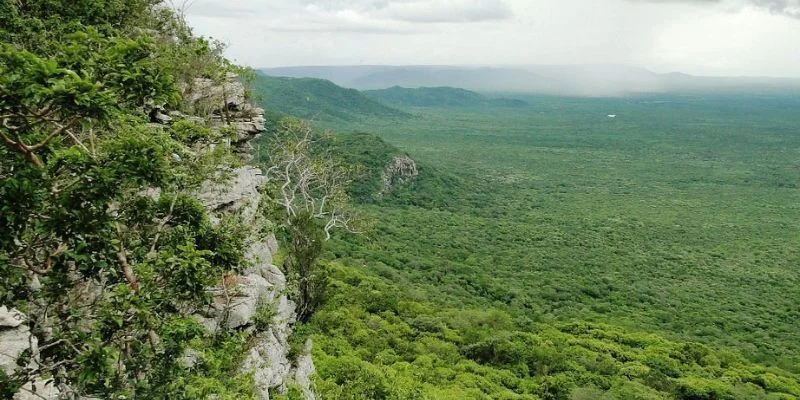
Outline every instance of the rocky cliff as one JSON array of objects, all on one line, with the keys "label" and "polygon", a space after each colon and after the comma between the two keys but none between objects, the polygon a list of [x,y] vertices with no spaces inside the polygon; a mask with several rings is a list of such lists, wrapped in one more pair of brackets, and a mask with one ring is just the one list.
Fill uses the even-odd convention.
[{"label": "rocky cliff", "polygon": [[[261,189],[265,182],[261,170],[252,166],[244,166],[229,171],[232,178],[222,183],[207,182],[196,195],[214,221],[226,214],[238,214],[244,223],[253,229],[247,243],[246,255],[248,266],[238,275],[225,277],[218,287],[210,288],[215,297],[214,306],[204,315],[196,315],[197,320],[208,330],[213,332],[222,325],[230,329],[244,330],[251,334],[254,342],[241,367],[242,373],[253,373],[256,394],[263,400],[269,399],[270,392],[284,392],[290,383],[299,386],[307,399],[315,399],[309,377],[314,374],[314,365],[309,355],[311,343],[306,346],[307,351],[290,361],[288,339],[296,319],[295,305],[285,294],[286,278],[281,270],[271,263],[279,245],[273,234],[263,234],[263,227],[272,225],[258,212],[262,201]],[[232,127],[236,132],[230,142],[245,159],[249,159],[250,141],[264,132],[264,110],[253,106],[246,101],[244,86],[231,74],[227,81],[218,85],[206,80],[198,81],[189,97],[197,110],[204,110],[212,115],[211,125],[216,128]],[[264,307],[271,319],[265,328],[257,326],[257,317]],[[215,108],[219,98],[223,99],[221,108]]]},{"label": "rocky cliff", "polygon": [[[279,249],[274,234],[263,232],[271,223],[263,217],[259,207],[262,202],[261,188],[265,182],[262,172],[251,165],[218,171],[229,178],[218,182],[206,182],[196,194],[196,198],[203,204],[212,223],[218,223],[226,215],[237,215],[250,231],[246,244],[246,265],[239,268],[240,273],[221,277],[218,286],[208,288],[214,299],[212,306],[194,316],[204,328],[212,333],[222,328],[238,330],[246,333],[250,338],[251,346],[241,366],[241,373],[254,375],[254,391],[260,400],[270,399],[270,393],[285,392],[290,384],[300,388],[306,399],[315,399],[310,380],[315,370],[310,356],[311,344],[307,342],[305,352],[290,361],[288,340],[296,319],[295,304],[285,295],[286,279],[282,271],[273,264],[273,256]],[[168,125],[179,119],[192,119],[216,130],[227,129],[233,131],[225,145],[233,146],[243,159],[249,159],[250,141],[264,132],[264,111],[247,102],[244,88],[235,75],[229,75],[221,85],[208,80],[197,80],[186,96],[193,108],[192,115],[155,108],[151,115],[153,124]],[[29,363],[35,363],[38,352],[37,341],[26,324],[26,316],[16,310],[0,306],[0,371],[10,375],[18,368],[24,368],[19,361],[25,357]],[[35,380],[25,385],[13,398],[18,400],[37,399],[55,399],[66,397],[51,381]],[[184,366],[191,369],[197,361],[197,353],[187,351],[182,360]],[[153,189],[149,195],[157,198],[160,191]],[[258,320],[265,315],[269,317],[268,321]]]},{"label": "rocky cliff", "polygon": [[382,190],[377,194],[382,195],[391,192],[396,185],[405,183],[417,177],[419,173],[415,161],[406,155],[395,155],[385,169],[382,176]]}]

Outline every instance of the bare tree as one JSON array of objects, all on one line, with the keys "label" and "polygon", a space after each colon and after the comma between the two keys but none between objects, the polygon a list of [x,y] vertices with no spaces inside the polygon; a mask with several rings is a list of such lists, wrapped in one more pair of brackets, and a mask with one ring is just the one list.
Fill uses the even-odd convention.
[{"label": "bare tree", "polygon": [[347,187],[352,181],[353,171],[335,160],[328,154],[315,154],[313,147],[316,140],[311,128],[307,123],[293,119],[284,119],[280,124],[278,131],[273,140],[269,153],[269,162],[271,166],[266,172],[267,181],[277,185],[275,202],[284,210],[288,221],[302,212],[324,222],[325,240],[330,240],[332,229],[341,228],[356,234],[353,224],[354,219],[349,207],[350,199],[346,192]]},{"label": "bare tree", "polygon": [[269,150],[269,166],[266,175],[270,190],[269,197],[285,215],[289,253],[283,263],[288,279],[290,296],[297,304],[298,320],[306,321],[324,300],[328,283],[328,273],[325,265],[318,265],[317,260],[323,250],[323,243],[331,238],[331,232],[337,228],[356,233],[353,225],[355,220],[346,190],[352,181],[355,172],[315,146],[317,138],[308,124],[297,119],[285,119],[280,122]]}]

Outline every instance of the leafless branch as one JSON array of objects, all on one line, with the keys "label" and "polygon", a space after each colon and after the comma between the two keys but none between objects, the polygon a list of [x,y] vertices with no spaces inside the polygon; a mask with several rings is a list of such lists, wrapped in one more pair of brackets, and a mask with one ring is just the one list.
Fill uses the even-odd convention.
[{"label": "leafless branch", "polygon": [[349,181],[349,176],[341,166],[332,160],[311,156],[311,148],[314,142],[314,138],[311,128],[306,124],[283,122],[282,131],[287,132],[287,136],[277,135],[274,139],[274,145],[269,153],[271,166],[265,173],[268,182],[278,182],[278,198],[274,201],[285,210],[287,219],[291,220],[299,211],[303,211],[315,218],[325,221],[324,228],[326,240],[330,239],[332,229],[343,228],[351,232],[356,232],[351,226],[353,222],[344,205],[346,197],[345,191]]}]

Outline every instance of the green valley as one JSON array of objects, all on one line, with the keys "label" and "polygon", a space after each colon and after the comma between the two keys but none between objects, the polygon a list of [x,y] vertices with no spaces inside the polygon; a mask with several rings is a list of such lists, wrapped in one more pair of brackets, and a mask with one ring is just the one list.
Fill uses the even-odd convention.
[{"label": "green valley", "polygon": [[[360,209],[374,221],[375,229],[363,235],[338,235],[327,256],[334,272],[331,300],[302,330],[315,339],[322,391],[332,398],[568,398],[650,399],[791,398],[798,395],[798,296],[798,179],[800,136],[794,96],[776,96],[706,95],[655,95],[604,99],[515,96],[529,105],[523,108],[404,107],[417,118],[398,119],[366,118],[358,122],[319,121],[317,126],[334,130],[338,153],[364,164],[397,152],[409,153],[426,173],[391,197],[362,199]],[[783,377],[782,390],[763,381],[772,375]],[[360,132],[373,132],[391,146]]]}]

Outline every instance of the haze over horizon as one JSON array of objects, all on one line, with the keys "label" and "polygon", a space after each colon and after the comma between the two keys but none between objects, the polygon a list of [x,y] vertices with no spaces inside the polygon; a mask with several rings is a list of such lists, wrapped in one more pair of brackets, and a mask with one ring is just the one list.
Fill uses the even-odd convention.
[{"label": "haze over horizon", "polygon": [[486,68],[507,69],[533,69],[542,67],[546,68],[573,67],[577,68],[584,67],[614,68],[627,69],[627,68],[650,72],[659,75],[684,75],[705,78],[764,78],[780,80],[800,80],[800,73],[795,76],[784,76],[744,74],[720,75],[686,72],[682,70],[667,70],[659,71],[643,66],[627,64],[615,64],[611,63],[605,64],[577,63],[551,64],[544,63],[540,64],[426,64],[351,64],[343,63],[341,64],[293,64],[266,66],[252,66],[257,70],[279,70],[286,69],[355,67],[402,68],[453,68],[476,69]]},{"label": "haze over horizon", "polygon": [[566,0],[555,3],[544,0],[270,0],[188,0],[183,7],[189,23],[198,34],[216,38],[228,44],[227,55],[239,62],[257,68],[287,66],[354,65],[398,65],[517,66],[540,65],[621,65],[645,68],[657,73],[678,72],[702,76],[800,77],[800,0],[606,0],[594,2],[583,0]]}]

